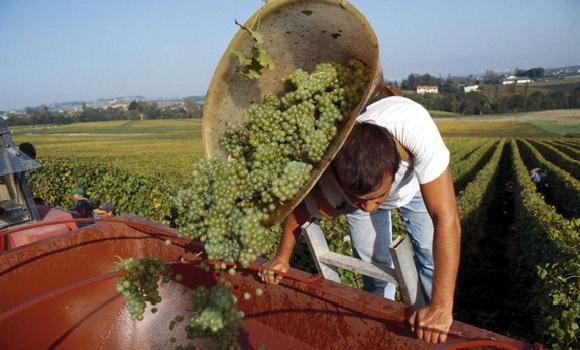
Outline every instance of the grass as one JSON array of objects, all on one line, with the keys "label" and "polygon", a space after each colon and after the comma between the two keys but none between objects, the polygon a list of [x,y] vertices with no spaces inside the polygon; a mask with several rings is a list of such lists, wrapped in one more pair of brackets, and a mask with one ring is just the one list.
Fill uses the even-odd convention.
[{"label": "grass", "polygon": [[464,136],[499,137],[537,137],[556,136],[570,134],[577,134],[580,127],[580,109],[570,109],[566,110],[555,110],[536,112],[513,113],[492,115],[439,118],[435,121],[444,136]]},{"label": "grass", "polygon": [[92,136],[107,136],[110,134],[136,134],[141,135],[146,134],[150,136],[164,134],[168,134],[177,135],[182,133],[191,135],[192,134],[201,134],[201,120],[195,119],[179,119],[175,120],[158,120],[130,121],[126,120],[99,122],[78,123],[58,126],[51,125],[47,126],[17,127],[12,129],[14,135],[51,135],[82,134],[89,134]]},{"label": "grass", "polygon": [[429,110],[430,115],[434,118],[450,118],[461,117],[461,114],[457,113],[450,112],[444,111],[433,110]]},{"label": "grass", "polygon": [[580,136],[580,125],[574,125],[560,124],[549,122],[540,121],[538,122],[534,122],[533,125],[543,130],[553,134],[564,135],[576,136]]},{"label": "grass", "polygon": [[16,128],[12,130],[15,143],[30,142],[36,146],[39,162],[44,157],[73,157],[80,160],[91,160],[110,163],[110,164],[143,173],[158,173],[172,175],[180,175],[187,173],[193,161],[202,157],[201,120],[150,120],[146,121],[117,121],[73,124],[62,126]]},{"label": "grass", "polygon": [[443,137],[527,137],[529,138],[551,136],[549,133],[529,123],[511,121],[466,120],[462,118],[455,121],[445,120],[447,121],[435,121]]}]

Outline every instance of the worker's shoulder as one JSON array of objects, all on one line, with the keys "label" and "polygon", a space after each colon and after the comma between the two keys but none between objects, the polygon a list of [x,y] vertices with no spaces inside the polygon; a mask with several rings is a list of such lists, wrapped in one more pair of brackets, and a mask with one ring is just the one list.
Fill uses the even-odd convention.
[{"label": "worker's shoulder", "polygon": [[430,117],[428,111],[420,104],[408,98],[400,96],[390,96],[382,99],[368,106],[362,114],[356,119],[360,122],[375,122],[387,119],[387,120],[400,118],[419,117]]},{"label": "worker's shoulder", "polygon": [[414,108],[423,108],[422,105],[416,102],[409,98],[401,96],[390,96],[377,101],[369,106],[369,108],[375,107],[378,108],[387,108],[392,106],[396,106]]}]

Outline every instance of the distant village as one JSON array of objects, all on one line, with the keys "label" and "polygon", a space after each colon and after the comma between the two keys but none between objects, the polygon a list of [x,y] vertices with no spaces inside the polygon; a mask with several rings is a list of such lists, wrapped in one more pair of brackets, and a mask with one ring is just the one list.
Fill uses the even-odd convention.
[{"label": "distant village", "polygon": [[[556,80],[561,80],[575,78],[580,78],[580,70],[575,67],[570,68],[564,68],[551,71],[549,74],[544,74],[536,80],[528,76],[519,76],[511,74],[505,74],[500,77],[495,82],[487,81],[484,76],[471,76],[467,78],[473,82],[473,84],[462,84],[461,89],[465,93],[480,91],[480,87],[483,85],[514,85],[531,84],[535,82],[548,82]],[[416,94],[422,95],[427,94],[436,94],[441,93],[439,86],[434,84],[432,85],[417,85],[415,90]]]},{"label": "distant village", "polygon": [[[154,103],[156,103],[159,108],[174,110],[184,108],[188,99],[203,104],[204,96],[195,96],[183,98],[174,98],[170,99],[158,98],[148,98],[141,96],[126,96],[124,97],[118,97],[107,99],[99,99],[95,101],[82,101],[60,102],[53,103],[46,105],[42,105],[42,107],[47,107],[49,111],[61,113],[69,113],[80,112],[83,108],[122,109],[127,110],[132,101],[138,101],[136,102],[144,101]],[[25,107],[23,109],[7,111],[2,111],[1,117],[5,117],[9,114],[19,114],[27,111]],[[36,107],[28,107],[32,109]]]}]

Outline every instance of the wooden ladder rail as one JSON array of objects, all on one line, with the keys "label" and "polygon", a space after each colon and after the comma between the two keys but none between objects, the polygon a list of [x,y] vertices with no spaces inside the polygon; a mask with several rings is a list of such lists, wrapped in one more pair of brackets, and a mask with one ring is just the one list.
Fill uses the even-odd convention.
[{"label": "wooden ladder rail", "polygon": [[319,271],[326,279],[340,283],[340,278],[337,272],[337,268],[342,268],[350,271],[395,284],[399,286],[404,303],[418,307],[426,305],[426,298],[418,274],[413,255],[412,244],[406,236],[400,236],[388,247],[394,264],[394,268],[379,263],[367,262],[348,256],[335,253],[329,250],[327,242],[318,220],[312,220],[302,225],[302,232],[305,237],[311,254]]}]

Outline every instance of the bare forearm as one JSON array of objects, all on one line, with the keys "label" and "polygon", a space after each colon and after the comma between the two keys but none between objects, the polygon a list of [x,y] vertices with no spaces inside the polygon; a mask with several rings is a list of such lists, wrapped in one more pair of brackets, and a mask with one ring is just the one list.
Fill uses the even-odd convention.
[{"label": "bare forearm", "polygon": [[276,257],[284,260],[285,261],[289,261],[291,257],[298,238],[291,226],[286,222],[289,220],[285,220],[283,233],[281,241],[277,251]]},{"label": "bare forearm", "polygon": [[434,224],[435,228],[433,246],[435,270],[433,286],[432,304],[442,306],[452,310],[454,294],[460,254],[460,229],[459,220],[455,217],[440,219],[434,218]]},{"label": "bare forearm", "polygon": [[307,221],[309,216],[303,204],[300,204],[294,211],[287,216],[285,220],[281,242],[277,251],[276,257],[285,261],[288,262],[290,259],[298,238],[301,233],[301,226]]}]

